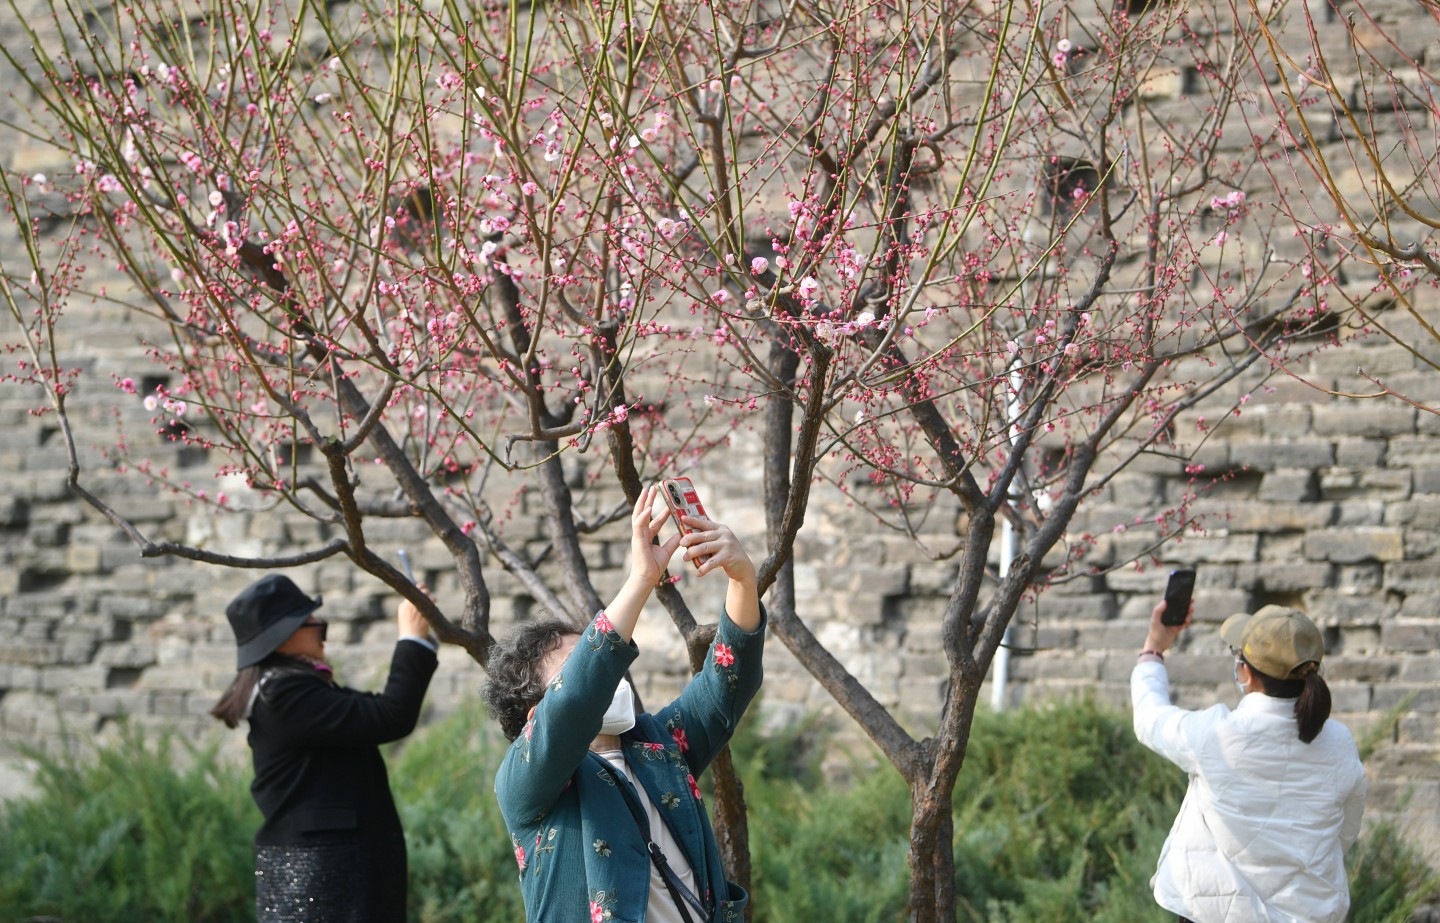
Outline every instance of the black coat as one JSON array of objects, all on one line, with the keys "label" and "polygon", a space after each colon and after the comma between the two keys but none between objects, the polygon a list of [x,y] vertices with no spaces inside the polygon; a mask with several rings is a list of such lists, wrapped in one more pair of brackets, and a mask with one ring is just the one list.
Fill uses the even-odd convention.
[{"label": "black coat", "polygon": [[255,778],[250,790],[265,819],[255,838],[256,847],[353,845],[366,861],[365,883],[374,900],[400,911],[375,914],[372,919],[402,919],[406,884],[405,841],[378,745],[405,737],[415,728],[426,689],[437,665],[436,654],[423,645],[409,640],[397,643],[385,689],[380,693],[364,693],[331,684],[326,674],[306,669],[267,671],[251,713],[248,740],[252,750]]}]

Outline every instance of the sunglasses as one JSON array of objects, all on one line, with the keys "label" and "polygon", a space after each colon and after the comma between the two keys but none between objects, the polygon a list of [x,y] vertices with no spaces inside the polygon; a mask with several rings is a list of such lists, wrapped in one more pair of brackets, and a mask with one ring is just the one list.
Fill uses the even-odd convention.
[{"label": "sunglasses", "polygon": [[320,642],[325,643],[327,635],[328,624],[325,620],[316,619],[311,621],[307,621],[301,624],[300,628],[313,628],[318,629]]}]

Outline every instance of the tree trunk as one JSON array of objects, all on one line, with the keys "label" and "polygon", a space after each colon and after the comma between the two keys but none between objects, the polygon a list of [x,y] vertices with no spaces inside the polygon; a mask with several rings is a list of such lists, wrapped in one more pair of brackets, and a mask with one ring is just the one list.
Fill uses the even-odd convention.
[{"label": "tree trunk", "polygon": [[[730,880],[749,892],[751,888],[752,867],[749,846],[747,807],[744,801],[743,788],[732,761],[730,749],[727,745],[716,757],[709,768],[715,792],[715,799],[712,809],[712,823],[723,865]],[[746,906],[746,919],[750,920],[750,907]]]},{"label": "tree trunk", "polygon": [[950,923],[955,920],[955,873],[953,849],[953,830],[952,787],[936,786],[929,773],[924,781],[911,787],[912,815],[910,835],[909,923]]}]

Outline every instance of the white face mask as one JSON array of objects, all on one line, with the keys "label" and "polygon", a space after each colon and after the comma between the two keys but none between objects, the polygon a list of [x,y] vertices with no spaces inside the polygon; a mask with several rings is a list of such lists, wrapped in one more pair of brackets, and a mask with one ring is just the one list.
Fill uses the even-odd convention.
[{"label": "white face mask", "polygon": [[633,693],[627,680],[621,678],[611,702],[604,714],[599,732],[602,735],[619,735],[633,728],[636,722]]},{"label": "white face mask", "polygon": [[1247,694],[1246,686],[1240,681],[1238,674],[1238,670],[1241,663],[1240,659],[1236,657],[1232,672],[1235,684],[1242,698]]}]

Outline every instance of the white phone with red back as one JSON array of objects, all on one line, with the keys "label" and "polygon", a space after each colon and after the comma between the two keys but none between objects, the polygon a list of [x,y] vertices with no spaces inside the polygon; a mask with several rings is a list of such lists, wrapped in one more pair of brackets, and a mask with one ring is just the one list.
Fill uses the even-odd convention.
[{"label": "white phone with red back", "polygon": [[[687,534],[695,530],[682,523],[682,516],[688,516],[709,519],[690,479],[686,477],[664,479],[661,484],[661,493],[679,531],[683,534]],[[698,568],[707,559],[709,555],[700,555],[691,562]]]}]

